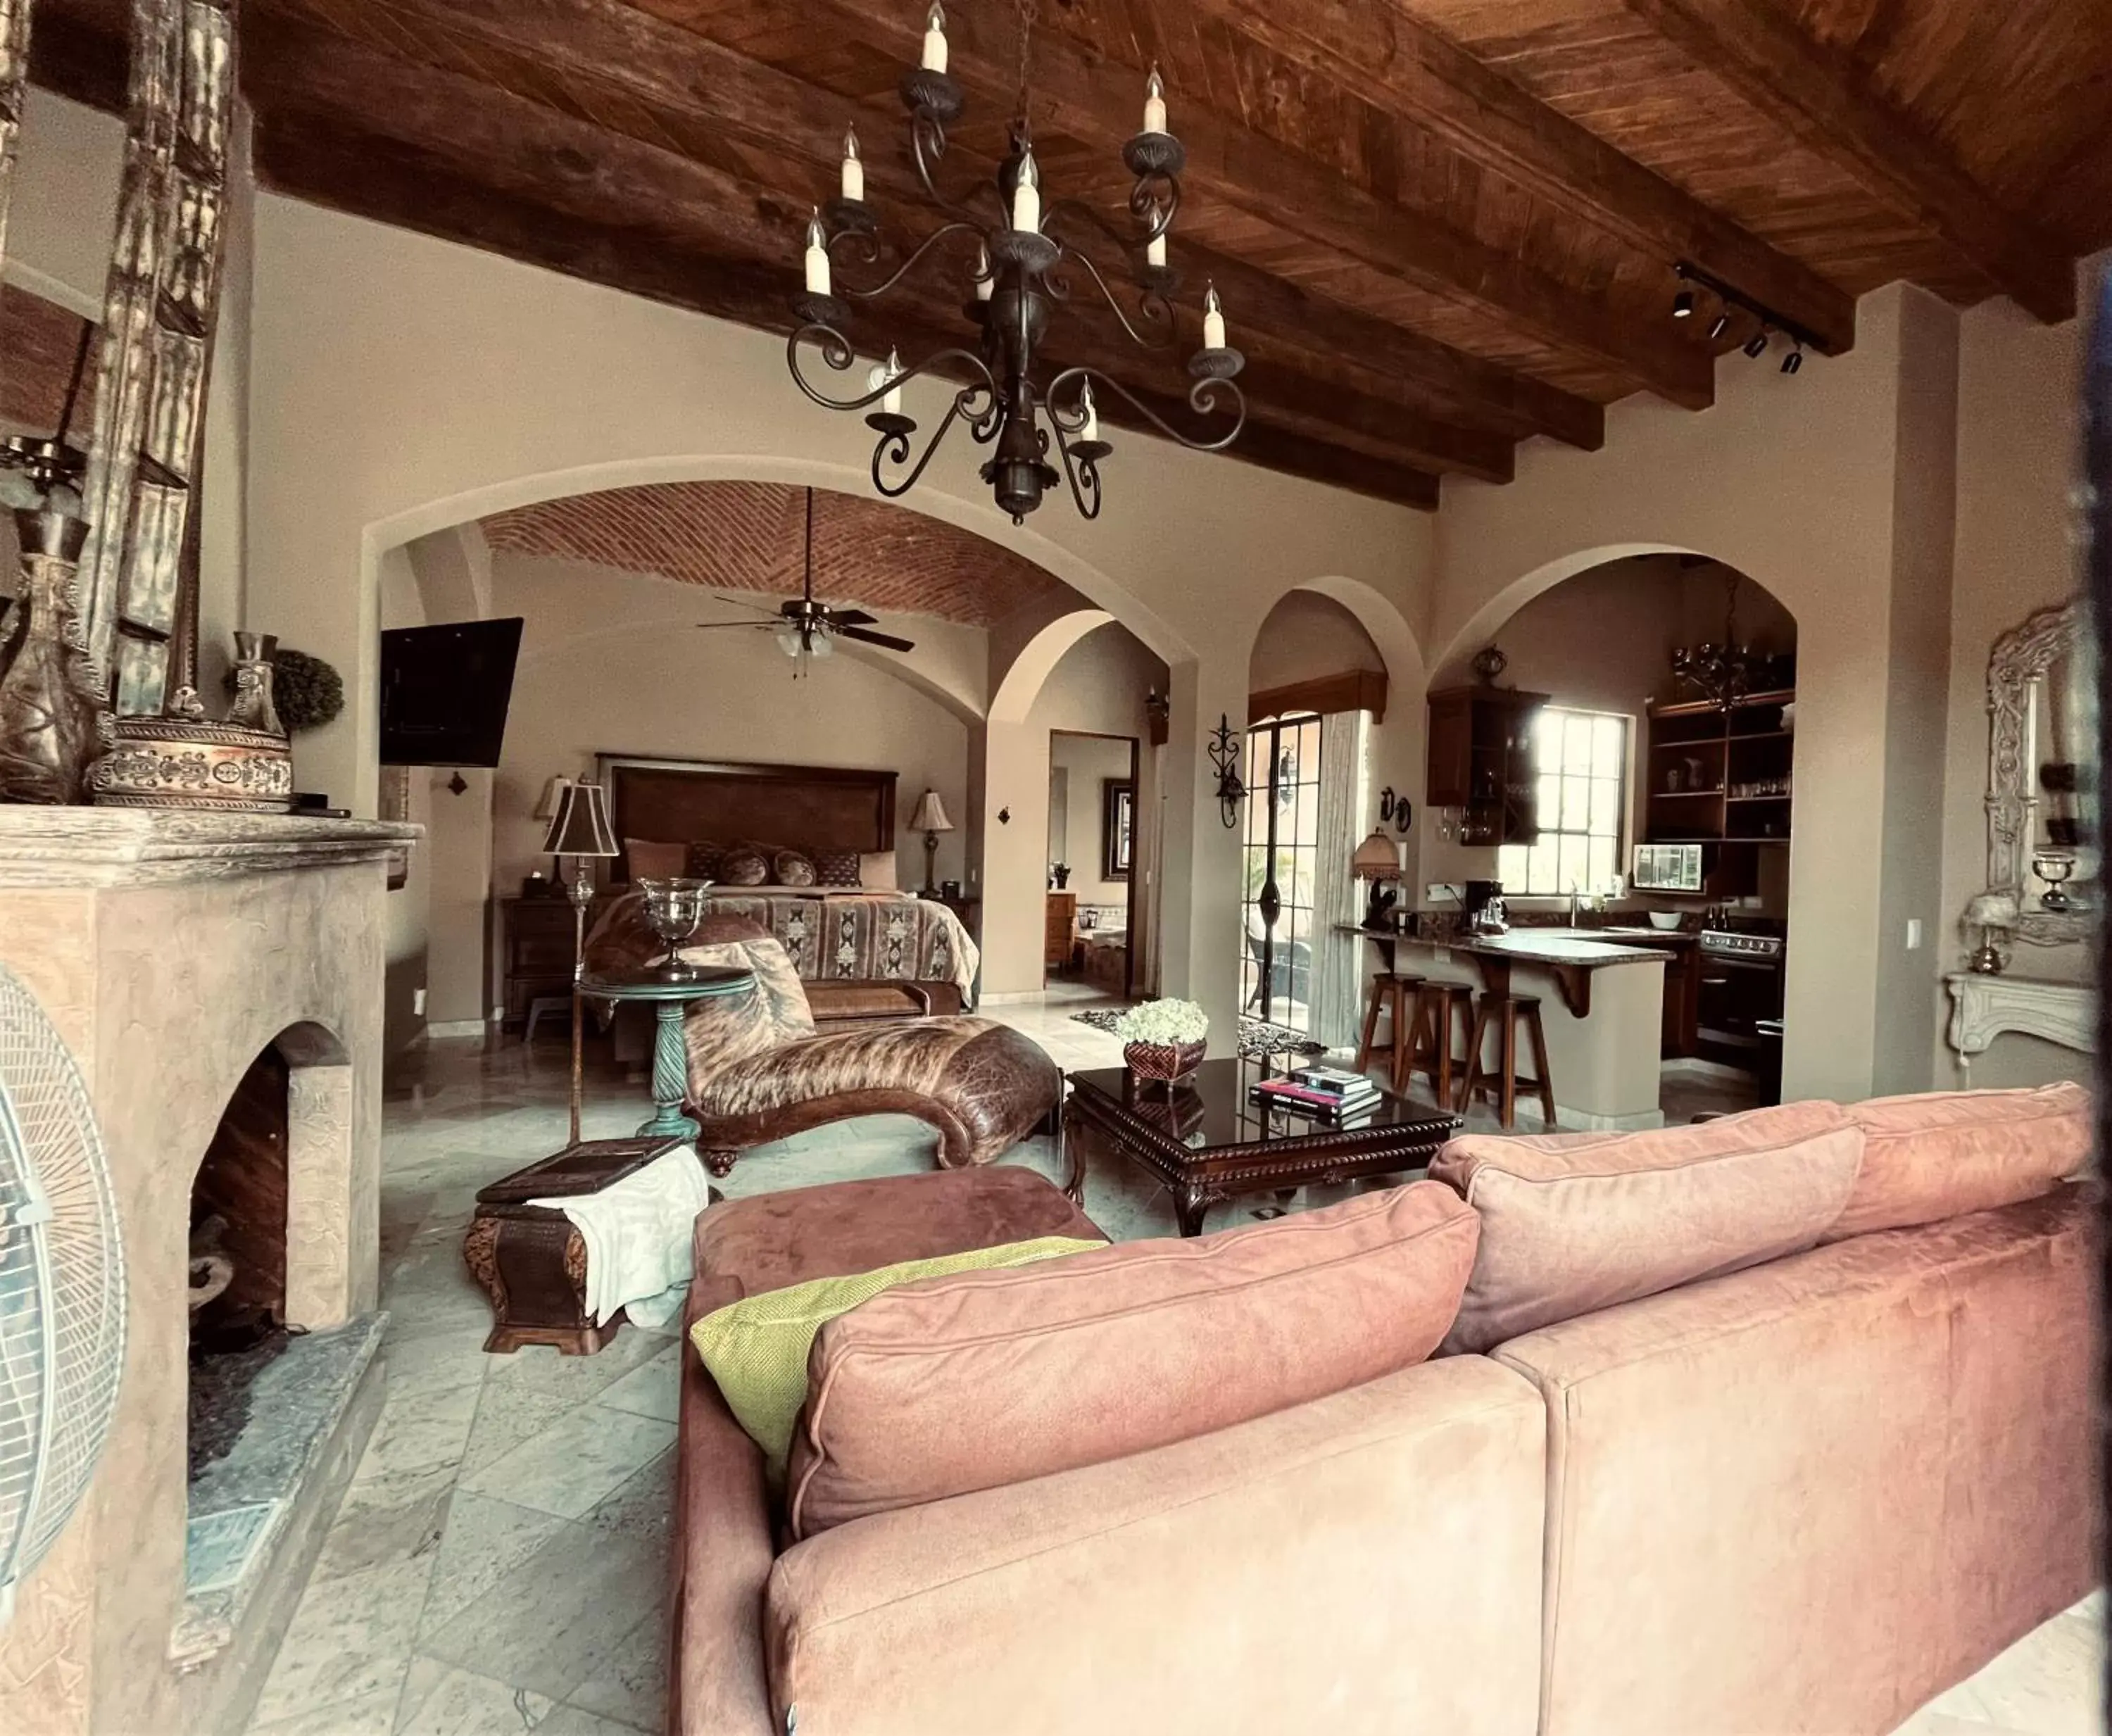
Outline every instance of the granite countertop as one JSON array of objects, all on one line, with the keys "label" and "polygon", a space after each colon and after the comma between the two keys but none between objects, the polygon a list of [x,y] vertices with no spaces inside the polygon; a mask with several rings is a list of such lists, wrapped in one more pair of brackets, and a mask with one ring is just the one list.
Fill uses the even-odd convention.
[{"label": "granite countertop", "polygon": [[1503,935],[1466,936],[1446,941],[1404,936],[1398,938],[1405,944],[1555,966],[1588,968],[1669,961],[1674,954],[1663,948],[1589,938],[1573,932],[1552,932],[1519,927]]}]

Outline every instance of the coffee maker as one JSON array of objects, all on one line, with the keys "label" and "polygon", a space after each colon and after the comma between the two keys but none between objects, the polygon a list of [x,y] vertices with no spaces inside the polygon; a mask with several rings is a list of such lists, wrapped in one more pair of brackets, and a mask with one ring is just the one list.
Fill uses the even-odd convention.
[{"label": "coffee maker", "polygon": [[1463,882],[1463,909],[1468,931],[1479,934],[1499,934],[1507,932],[1508,924],[1500,881],[1470,879]]}]

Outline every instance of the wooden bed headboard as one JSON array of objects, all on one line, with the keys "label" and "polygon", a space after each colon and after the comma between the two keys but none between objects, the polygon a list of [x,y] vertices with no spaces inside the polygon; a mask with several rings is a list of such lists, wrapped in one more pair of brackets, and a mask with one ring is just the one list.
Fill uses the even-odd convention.
[{"label": "wooden bed headboard", "polygon": [[[626,838],[671,842],[754,841],[794,847],[880,852],[895,849],[895,772],[890,771],[647,759],[603,754],[597,758],[598,774],[608,795],[612,825],[619,842]],[[613,880],[628,879],[628,864],[621,857],[610,865]]]}]

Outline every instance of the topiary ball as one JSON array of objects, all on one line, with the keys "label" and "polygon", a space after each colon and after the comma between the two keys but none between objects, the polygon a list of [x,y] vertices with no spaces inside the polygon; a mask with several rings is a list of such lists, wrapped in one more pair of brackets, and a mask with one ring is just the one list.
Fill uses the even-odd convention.
[{"label": "topiary ball", "polygon": [[[273,695],[275,711],[289,735],[319,728],[334,721],[343,711],[345,696],[343,680],[335,668],[324,660],[296,649],[281,647],[273,657]],[[228,690],[234,692],[234,672],[230,669],[227,679]]]}]

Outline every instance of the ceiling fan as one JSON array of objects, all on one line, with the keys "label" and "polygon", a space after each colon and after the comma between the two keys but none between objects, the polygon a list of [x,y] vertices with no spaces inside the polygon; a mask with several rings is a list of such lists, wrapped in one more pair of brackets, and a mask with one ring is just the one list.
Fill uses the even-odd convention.
[{"label": "ceiling fan", "polygon": [[[806,489],[803,590],[800,598],[787,600],[757,621],[699,623],[700,629],[734,628],[771,631],[785,653],[795,660],[795,679],[807,672],[810,658],[829,656],[833,639],[839,636],[900,653],[913,650],[913,641],[876,631],[876,617],[861,609],[834,609],[814,600],[812,569],[814,490]],[[719,594],[721,600],[751,611],[757,607],[749,599]]]}]

